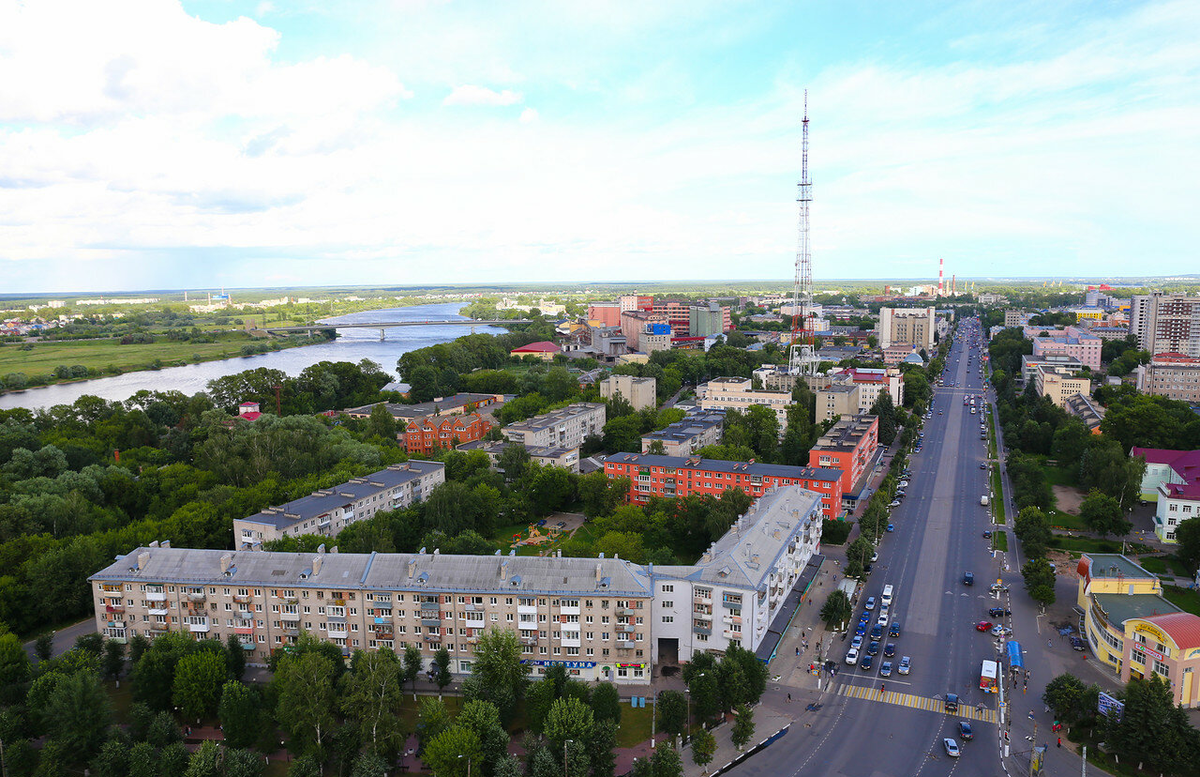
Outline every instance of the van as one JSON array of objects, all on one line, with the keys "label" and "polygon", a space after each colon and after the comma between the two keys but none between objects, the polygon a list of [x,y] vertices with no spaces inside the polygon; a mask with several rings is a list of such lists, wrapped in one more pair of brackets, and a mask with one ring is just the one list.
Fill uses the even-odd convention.
[{"label": "van", "polygon": [[893,586],[889,584],[884,586],[881,598],[881,602],[884,607],[888,607],[892,604],[893,592]]}]

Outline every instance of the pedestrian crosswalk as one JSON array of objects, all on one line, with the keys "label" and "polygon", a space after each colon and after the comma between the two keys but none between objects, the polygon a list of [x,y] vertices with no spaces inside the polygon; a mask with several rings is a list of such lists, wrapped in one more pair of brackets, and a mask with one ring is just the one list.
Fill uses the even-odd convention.
[{"label": "pedestrian crosswalk", "polygon": [[[894,691],[890,692],[851,684],[843,684],[838,687],[837,695],[877,702],[904,706],[912,708],[948,714],[943,700]],[[959,718],[990,723],[996,723],[996,711],[991,709],[982,709],[960,703],[958,710],[954,715]]]}]

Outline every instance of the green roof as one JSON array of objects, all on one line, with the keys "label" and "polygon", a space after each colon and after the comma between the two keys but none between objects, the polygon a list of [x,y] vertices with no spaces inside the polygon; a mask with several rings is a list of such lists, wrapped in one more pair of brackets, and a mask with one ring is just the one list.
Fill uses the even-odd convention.
[{"label": "green roof", "polygon": [[1109,579],[1118,577],[1131,578],[1153,578],[1157,577],[1122,554],[1088,553],[1087,556],[1091,559],[1090,574],[1093,579]]},{"label": "green roof", "polygon": [[1113,625],[1123,625],[1126,620],[1135,617],[1144,617],[1179,612],[1180,608],[1158,595],[1154,594],[1093,594],[1095,599]]}]

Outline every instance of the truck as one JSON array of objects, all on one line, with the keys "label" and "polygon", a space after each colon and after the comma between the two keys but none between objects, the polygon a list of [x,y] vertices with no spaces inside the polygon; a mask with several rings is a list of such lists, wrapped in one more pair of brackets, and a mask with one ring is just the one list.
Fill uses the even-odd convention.
[{"label": "truck", "polygon": [[988,506],[989,502],[989,497],[986,495],[982,495],[980,498],[980,504],[983,506]]},{"label": "truck", "polygon": [[994,693],[998,692],[998,662],[990,660],[984,660],[982,662],[979,686],[982,691],[989,693]]}]

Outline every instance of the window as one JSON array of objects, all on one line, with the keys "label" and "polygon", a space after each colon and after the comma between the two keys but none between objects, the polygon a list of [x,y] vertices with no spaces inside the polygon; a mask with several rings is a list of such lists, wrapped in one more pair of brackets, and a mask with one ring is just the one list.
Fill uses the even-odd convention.
[{"label": "window", "polygon": [[668,609],[672,609],[674,605],[673,606],[673,601],[664,601],[662,604],[663,608]]},{"label": "window", "polygon": [[673,616],[668,615],[664,615],[662,618],[662,623],[673,623],[674,619]]}]

